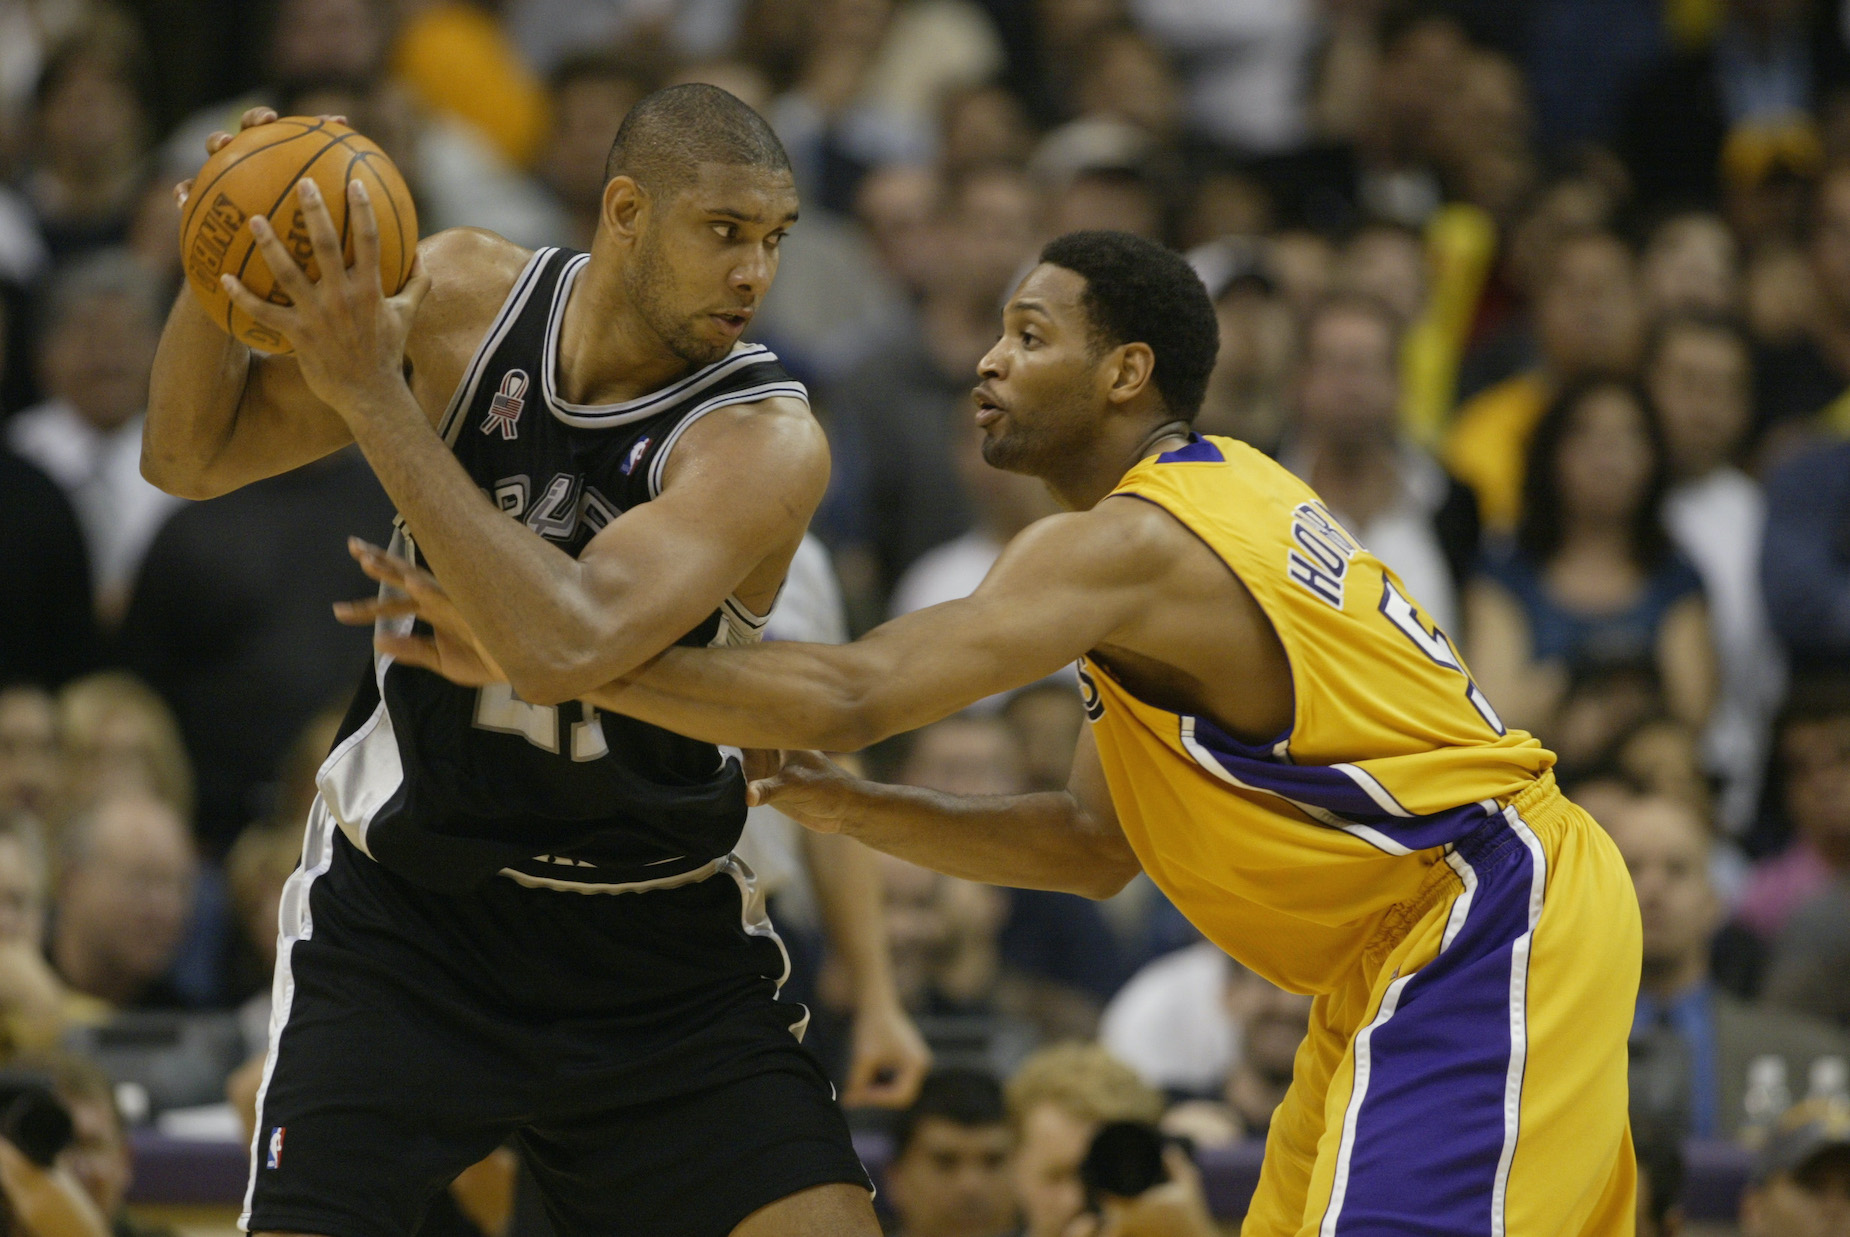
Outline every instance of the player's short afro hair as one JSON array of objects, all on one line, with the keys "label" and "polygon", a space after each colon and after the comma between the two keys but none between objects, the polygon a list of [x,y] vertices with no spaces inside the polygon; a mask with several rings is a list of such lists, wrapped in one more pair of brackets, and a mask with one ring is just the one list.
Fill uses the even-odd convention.
[{"label": "player's short afro hair", "polygon": [[729,92],[706,83],[690,83],[659,89],[643,97],[629,111],[618,130],[606,161],[605,180],[626,174],[650,191],[670,189],[692,182],[701,164],[714,163],[790,173],[789,157],[775,133],[758,113]]},{"label": "player's short afro hair", "polygon": [[1142,237],[1119,231],[1096,230],[1068,233],[1046,244],[1039,261],[1071,270],[1087,281],[1083,299],[1097,346],[1108,348],[1139,341],[1150,347],[1155,359],[1152,380],[1170,414],[1192,423],[1199,411],[1218,351],[1219,329],[1213,305],[1200,278],[1181,255]]}]

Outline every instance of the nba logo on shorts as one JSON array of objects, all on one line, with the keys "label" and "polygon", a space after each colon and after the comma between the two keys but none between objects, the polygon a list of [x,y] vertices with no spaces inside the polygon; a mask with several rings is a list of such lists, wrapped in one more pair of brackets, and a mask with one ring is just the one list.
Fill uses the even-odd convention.
[{"label": "nba logo on shorts", "polygon": [[274,1128],[269,1140],[266,1163],[268,1169],[279,1169],[285,1134],[285,1127],[279,1126]]},{"label": "nba logo on shorts", "polygon": [[483,434],[492,434],[498,427],[504,440],[514,440],[518,434],[517,424],[524,405],[524,393],[530,381],[524,370],[515,369],[505,372],[497,391],[492,397],[486,416],[480,427]]}]

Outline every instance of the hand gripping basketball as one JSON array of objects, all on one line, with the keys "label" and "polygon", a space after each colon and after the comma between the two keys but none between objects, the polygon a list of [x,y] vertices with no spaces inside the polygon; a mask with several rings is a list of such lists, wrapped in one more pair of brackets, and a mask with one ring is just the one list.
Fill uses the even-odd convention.
[{"label": "hand gripping basketball", "polygon": [[351,267],[344,266],[343,246],[316,181],[304,178],[296,189],[312,258],[321,276],[315,281],[299,266],[266,217],[253,214],[248,223],[257,249],[288,303],[260,298],[232,273],[221,274],[220,282],[236,308],[293,345],[304,380],[318,397],[349,420],[369,407],[369,398],[404,383],[403,364],[405,343],[418,308],[431,283],[420,261],[414,258],[404,288],[389,298],[380,284],[380,232],[366,185],[357,179],[346,182],[347,216],[354,257]]},{"label": "hand gripping basketball", "polygon": [[267,353],[288,353],[292,342],[245,314],[230,300],[219,280],[222,273],[234,274],[262,299],[286,305],[289,299],[257,251],[248,220],[261,214],[282,235],[294,264],[305,267],[312,282],[323,268],[313,255],[297,184],[308,179],[318,183],[343,241],[343,266],[352,263],[356,238],[346,214],[346,183],[357,179],[368,186],[379,220],[381,278],[387,293],[397,293],[408,277],[418,238],[417,214],[408,189],[393,163],[378,146],[334,116],[278,116],[268,108],[256,108],[243,115],[237,135],[217,133],[207,140],[208,159],[196,177],[176,188],[181,206],[181,248],[187,281],[210,317],[240,341]]}]

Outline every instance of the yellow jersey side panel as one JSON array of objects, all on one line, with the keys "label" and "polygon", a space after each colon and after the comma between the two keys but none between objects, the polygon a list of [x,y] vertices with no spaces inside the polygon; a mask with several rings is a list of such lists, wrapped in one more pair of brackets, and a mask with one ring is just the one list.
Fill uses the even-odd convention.
[{"label": "yellow jersey side panel", "polygon": [[1311,490],[1272,460],[1234,440],[1208,438],[1138,464],[1113,493],[1158,504],[1195,533],[1239,578],[1272,623],[1289,661],[1295,699],[1291,731],[1260,744],[1226,734],[1208,720],[1148,706],[1088,660],[1081,668],[1102,763],[1126,835],[1156,882],[1211,939],[1273,980],[1301,990],[1319,990],[1365,944],[1370,920],[1412,896],[1441,848],[1485,822],[1488,806],[1514,798],[1551,766],[1554,757],[1525,732],[1507,731],[1470,678],[1450,638],[1435,630],[1403,585],[1329,516]]}]

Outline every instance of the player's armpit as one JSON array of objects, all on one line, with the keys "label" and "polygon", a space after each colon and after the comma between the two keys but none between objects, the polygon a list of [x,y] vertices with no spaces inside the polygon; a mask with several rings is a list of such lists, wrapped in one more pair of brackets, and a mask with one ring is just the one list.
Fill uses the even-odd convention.
[{"label": "player's armpit", "polygon": [[1188,535],[1157,509],[1141,503],[1106,503],[1091,511],[1050,517],[1032,526],[1010,543],[973,596],[901,616],[847,646],[783,643],[739,650],[670,649],[640,673],[589,695],[592,702],[695,738],[736,746],[850,751],[948,715],[979,699],[1035,681],[1066,666],[1162,599],[1158,585]]}]

